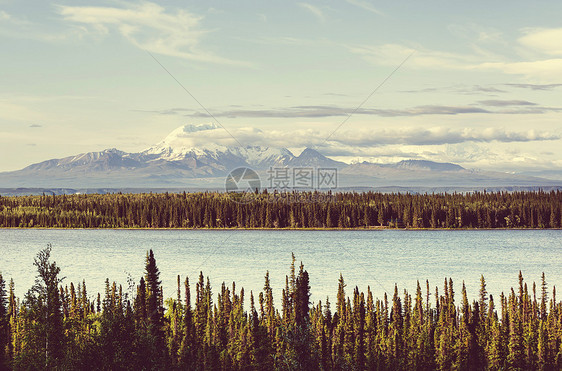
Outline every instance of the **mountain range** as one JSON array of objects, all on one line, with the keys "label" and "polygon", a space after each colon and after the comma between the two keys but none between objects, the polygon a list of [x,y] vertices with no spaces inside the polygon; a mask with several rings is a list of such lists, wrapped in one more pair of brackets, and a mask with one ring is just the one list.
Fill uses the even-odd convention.
[{"label": "mountain range", "polygon": [[32,188],[112,189],[135,188],[148,189],[152,188],[223,189],[225,176],[232,170],[239,167],[249,167],[258,173],[264,186],[269,168],[337,168],[338,188],[354,189],[373,188],[418,188],[433,189],[461,187],[471,189],[486,187],[491,188],[520,187],[562,187],[562,181],[499,172],[477,171],[466,169],[456,164],[417,160],[406,160],[392,164],[362,163],[348,164],[331,159],[308,147],[297,156],[287,149],[256,146],[227,147],[212,143],[194,144],[193,138],[201,132],[219,129],[215,124],[201,124],[180,126],[157,144],[141,152],[129,153],[114,148],[96,152],[90,152],[59,159],[53,159],[34,164],[17,171],[0,173],[0,188],[4,189],[21,187]]}]

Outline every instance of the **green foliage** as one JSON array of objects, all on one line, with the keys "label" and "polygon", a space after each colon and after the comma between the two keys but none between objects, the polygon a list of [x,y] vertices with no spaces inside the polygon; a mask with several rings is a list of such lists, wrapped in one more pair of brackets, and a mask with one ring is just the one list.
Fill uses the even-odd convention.
[{"label": "green foliage", "polygon": [[540,192],[478,192],[462,194],[386,194],[370,192],[360,193],[328,193],[308,192],[252,194],[251,202],[241,204],[236,202],[237,197],[229,194],[216,192],[169,194],[125,194],[0,197],[0,227],[123,228],[358,228],[368,228],[378,226],[421,228],[560,228],[562,215],[562,191]]},{"label": "green foliage", "polygon": [[182,287],[179,275],[177,296],[163,301],[159,273],[153,251],[147,253],[145,275],[140,279],[134,298],[129,298],[120,285],[106,280],[105,294],[88,297],[85,282],[62,287],[59,268],[50,261],[50,247],[39,253],[35,261],[38,271],[37,283],[19,304],[13,293],[13,281],[7,294],[4,280],[0,274],[0,316],[2,323],[4,357],[2,367],[15,369],[116,370],[263,370],[267,369],[298,370],[374,369],[379,370],[487,369],[492,370],[513,369],[532,370],[561,369],[562,302],[556,302],[555,288],[549,298],[546,278],[542,278],[540,296],[530,295],[521,273],[519,277],[519,289],[500,296],[501,313],[497,313],[493,296],[487,293],[484,277],[480,280],[480,295],[477,301],[469,303],[463,281],[460,303],[456,306],[453,280],[445,279],[442,295],[435,289],[435,303],[430,303],[430,287],[427,281],[425,298],[418,282],[414,296],[395,287],[392,300],[374,298],[370,288],[363,294],[356,286],[350,298],[346,295],[344,278],[339,278],[335,313],[331,312],[329,300],[311,305],[309,276],[302,263],[296,269],[294,255],[283,293],[281,314],[274,306],[273,293],[267,272],[263,290],[256,301],[253,292],[249,296],[249,309],[245,309],[244,290],[222,284],[214,302],[210,280],[200,273],[195,289],[193,307],[190,283],[186,277]]},{"label": "green foliage", "polygon": [[0,271],[0,369],[6,368],[8,365],[7,361],[9,356],[8,341],[10,337],[9,320],[9,316],[7,304],[8,304],[8,299],[6,291],[6,283]]}]

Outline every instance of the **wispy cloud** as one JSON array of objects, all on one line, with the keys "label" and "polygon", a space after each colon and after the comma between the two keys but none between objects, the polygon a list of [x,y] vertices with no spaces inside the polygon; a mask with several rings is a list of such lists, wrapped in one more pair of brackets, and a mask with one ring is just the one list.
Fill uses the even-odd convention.
[{"label": "wispy cloud", "polygon": [[494,86],[470,85],[452,85],[450,86],[432,87],[418,89],[406,90],[399,91],[405,93],[421,93],[444,92],[449,92],[461,94],[472,95],[481,95],[481,93],[486,93],[489,95],[495,95],[499,93],[506,93],[507,91],[498,88]]},{"label": "wispy cloud", "polygon": [[[343,117],[348,116],[352,111],[356,115],[361,115],[385,117],[409,117],[431,115],[491,114],[541,114],[562,111],[562,108],[539,106],[535,103],[522,100],[483,100],[474,105],[458,106],[434,105],[427,105],[401,109],[369,108],[343,107],[327,105],[294,106],[281,108],[251,109],[232,107],[228,109],[211,109],[214,117],[243,118],[312,118]],[[164,115],[180,115],[193,118],[208,118],[208,113],[199,110],[182,108],[171,108],[160,110],[138,110],[142,112],[149,112]],[[489,107],[498,107],[495,111]]]},{"label": "wispy cloud", "polygon": [[408,56],[415,51],[415,54],[409,59],[406,67],[413,68],[436,69],[445,69],[463,70],[467,69],[472,65],[477,63],[482,59],[470,54],[460,54],[443,51],[431,50],[418,45],[414,47],[400,44],[391,44],[373,45],[349,45],[348,48],[351,52],[360,56],[364,59],[372,63],[389,66],[396,66]]},{"label": "wispy cloud", "polygon": [[392,144],[419,145],[432,145],[451,144],[467,142],[528,142],[533,141],[556,140],[562,138],[557,134],[533,130],[523,131],[509,131],[502,128],[491,128],[477,129],[467,128],[461,129],[441,127],[425,128],[412,127],[394,130],[366,131],[351,131],[345,132],[336,140],[344,144],[359,146],[387,145]]},{"label": "wispy cloud", "polygon": [[520,75],[535,79],[549,80],[562,78],[562,28],[559,29],[530,29],[523,30],[524,36],[519,38],[515,44],[507,45],[507,50],[521,49],[527,57],[526,60],[515,59],[511,56],[498,54],[492,46],[477,41],[491,39],[491,35],[478,35],[470,45],[470,53],[459,53],[426,48],[420,45],[408,45],[395,43],[376,45],[347,45],[348,49],[353,53],[372,63],[380,65],[396,65],[415,49],[416,53],[408,62],[407,68],[430,69],[435,70],[444,69],[462,71],[492,71],[509,75]]},{"label": "wispy cloud", "polygon": [[56,43],[63,42],[69,40],[74,40],[81,39],[85,32],[85,30],[80,27],[70,27],[62,31],[54,31],[45,27],[44,24],[31,22],[30,20],[25,17],[14,15],[0,9],[0,34],[3,38],[7,38],[23,40],[35,40],[43,42]]},{"label": "wispy cloud", "polygon": [[43,125],[36,124],[32,124],[28,126],[31,128],[41,128],[42,126]]},{"label": "wispy cloud", "polygon": [[466,40],[472,49],[477,50],[483,45],[494,44],[495,47],[500,46],[508,46],[502,31],[493,27],[483,24],[471,22],[463,24],[454,23],[447,26],[447,30],[453,35],[459,38]]},{"label": "wispy cloud", "polygon": [[0,20],[4,22],[11,23],[11,24],[20,26],[23,25],[29,25],[30,23],[28,20],[14,16],[10,14],[3,10],[0,10]]},{"label": "wispy cloud", "polygon": [[522,84],[510,83],[504,85],[508,86],[525,89],[536,90],[544,90],[549,91],[562,86],[562,84],[559,83],[555,84]]},{"label": "wispy cloud", "polygon": [[536,79],[545,79],[552,80],[553,78],[558,79],[562,78],[562,58],[555,58],[551,59],[545,59],[520,62],[487,62],[476,65],[468,66],[469,69],[478,70],[490,70],[513,75],[521,75]]},{"label": "wispy cloud", "polygon": [[305,9],[315,16],[319,21],[324,22],[326,21],[326,17],[324,13],[320,8],[309,3],[298,3],[299,6]]},{"label": "wispy cloud", "polygon": [[[407,127],[396,129],[371,130],[367,129],[355,130],[345,130],[338,134],[338,138],[331,138],[328,142],[324,141],[329,131],[322,130],[304,129],[284,131],[280,130],[262,130],[252,127],[232,128],[232,134],[239,140],[246,144],[276,147],[294,147],[317,146],[324,153],[334,155],[335,151],[340,151],[338,155],[344,155],[341,151],[345,150],[350,155],[356,155],[367,149],[384,146],[399,145],[429,146],[472,142],[479,143],[501,142],[505,143],[518,142],[528,142],[557,140],[561,138],[560,134],[536,130],[514,131],[492,127],[478,129],[474,128],[459,128],[437,127],[424,128],[418,127]],[[228,146],[236,145],[231,137],[215,126],[210,126],[207,130],[203,130],[186,133],[184,138],[181,138],[185,145],[195,147],[212,143]]]},{"label": "wispy cloud", "polygon": [[[492,113],[482,108],[471,106],[421,106],[405,109],[369,109],[365,108],[329,106],[317,105],[312,106],[297,106],[274,109],[257,109],[253,110],[247,109],[212,110],[213,116],[235,118],[239,117],[254,118],[260,118],[264,117],[273,118],[308,118],[341,117],[348,116],[352,111],[356,115],[372,115],[384,117],[414,116],[425,115],[451,115],[473,113]],[[209,117],[207,113],[195,110],[177,109],[164,109],[166,110],[148,111],[166,115],[175,114],[182,114],[188,117],[199,118]],[[186,111],[191,111],[191,113],[186,113]]]},{"label": "wispy cloud", "polygon": [[118,8],[114,7],[76,6],[58,6],[58,11],[66,21],[78,24],[83,24],[90,27],[90,32],[100,35],[107,36],[112,30],[116,31],[137,47],[155,53],[202,62],[247,66],[249,63],[225,58],[206,51],[200,47],[201,39],[208,31],[203,30],[201,26],[202,17],[181,9],[174,12],[169,12],[163,7],[155,3],[144,2],[140,4],[124,3],[126,7]]},{"label": "wispy cloud", "polygon": [[478,102],[479,104],[487,106],[503,107],[508,106],[536,106],[537,104],[535,103],[523,100],[484,100]]},{"label": "wispy cloud", "polygon": [[368,11],[378,15],[384,16],[385,14],[373,6],[370,2],[366,1],[358,0],[346,0],[348,3]]},{"label": "wispy cloud", "polygon": [[524,36],[518,39],[519,43],[530,49],[549,55],[562,56],[562,28],[528,28],[524,30]]}]

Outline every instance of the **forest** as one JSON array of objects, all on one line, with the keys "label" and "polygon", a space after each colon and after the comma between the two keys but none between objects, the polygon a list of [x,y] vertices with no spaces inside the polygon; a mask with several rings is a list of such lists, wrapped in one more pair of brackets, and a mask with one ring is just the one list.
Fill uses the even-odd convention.
[{"label": "forest", "polygon": [[496,297],[487,293],[485,279],[481,276],[479,297],[469,303],[464,282],[457,300],[453,281],[445,279],[442,288],[430,288],[429,282],[418,284],[413,292],[394,290],[392,297],[374,298],[370,289],[365,292],[347,286],[342,276],[334,286],[336,293],[335,307],[329,301],[310,303],[309,275],[302,263],[296,266],[294,255],[277,307],[267,272],[262,292],[247,294],[243,288],[223,283],[215,294],[209,278],[200,273],[194,286],[188,277],[177,277],[177,297],[164,299],[160,274],[153,251],[147,252],[144,275],[137,284],[132,282],[125,288],[106,279],[104,294],[88,294],[85,282],[64,284],[60,268],[51,259],[50,245],[37,254],[34,264],[37,269],[36,283],[21,300],[15,297],[13,279],[9,284],[0,276],[0,368],[18,370],[268,370],[522,370],[560,370],[562,366],[562,301],[557,302],[555,288],[549,291],[544,273],[540,285],[528,286],[520,272],[518,286]]},{"label": "forest", "polygon": [[298,192],[282,193],[265,191],[257,193],[226,193],[216,192],[140,194],[101,194],[0,197],[0,227],[89,228],[372,228],[376,227],[419,228],[560,228],[562,224],[562,192],[486,192],[439,194],[414,194],[365,192],[361,193],[351,192]]}]

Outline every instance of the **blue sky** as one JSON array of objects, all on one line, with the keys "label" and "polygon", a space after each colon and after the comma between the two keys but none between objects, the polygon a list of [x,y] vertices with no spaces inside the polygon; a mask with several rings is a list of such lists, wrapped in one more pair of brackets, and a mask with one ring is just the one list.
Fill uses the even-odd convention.
[{"label": "blue sky", "polygon": [[[284,146],[297,151],[309,145],[338,160],[388,162],[409,158],[454,162],[468,168],[517,172],[536,170],[562,170],[562,3],[557,1],[466,2],[436,1],[371,2],[366,0],[281,2],[235,1],[211,1],[201,2],[59,1],[0,0],[1,79],[0,90],[0,171],[15,170],[35,162],[114,147],[126,151],[143,151],[181,125],[212,122],[203,109],[149,55],[156,57],[243,145]],[[334,133],[335,129],[411,54],[410,58]],[[234,139],[218,130],[215,137],[204,139],[234,146]]]}]

